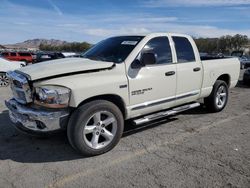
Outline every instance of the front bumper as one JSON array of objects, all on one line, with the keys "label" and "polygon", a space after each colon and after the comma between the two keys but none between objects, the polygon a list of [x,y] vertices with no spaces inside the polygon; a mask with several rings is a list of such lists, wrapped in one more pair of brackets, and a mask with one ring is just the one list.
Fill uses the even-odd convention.
[{"label": "front bumper", "polygon": [[61,110],[53,111],[37,109],[30,107],[28,107],[19,103],[14,99],[12,99],[4,102],[9,110],[9,115],[12,122],[14,123],[15,127],[22,131],[29,133],[39,133],[44,133],[57,131],[65,128],[67,125],[69,115],[69,111],[67,110]]}]

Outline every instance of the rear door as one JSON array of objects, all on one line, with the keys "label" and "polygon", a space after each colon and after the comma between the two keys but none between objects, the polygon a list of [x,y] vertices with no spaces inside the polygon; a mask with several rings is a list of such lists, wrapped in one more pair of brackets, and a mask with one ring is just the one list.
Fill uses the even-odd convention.
[{"label": "rear door", "polygon": [[33,61],[32,60],[32,55],[29,53],[24,52],[20,52],[19,55],[19,60],[29,62]]},{"label": "rear door", "polygon": [[176,66],[173,62],[172,54],[169,40],[167,36],[159,36],[161,37],[156,37],[149,40],[138,55],[136,59],[140,59],[141,54],[147,52],[154,53],[156,58],[156,63],[152,65],[148,65],[144,67],[136,68],[130,68],[128,74],[130,93],[130,105],[131,115],[134,116],[151,112],[164,109],[173,106],[175,102],[176,82]]},{"label": "rear door", "polygon": [[15,52],[10,52],[9,55],[10,55],[8,59],[13,61],[17,61],[18,60],[17,57],[17,53]]},{"label": "rear door", "polygon": [[198,50],[197,49],[191,38],[189,38],[181,36],[172,36],[172,38],[175,48],[177,65],[176,63],[177,69],[177,80],[176,101],[176,105],[196,100],[199,96],[202,83],[202,77],[203,73],[201,61],[198,58],[197,54],[194,52]]}]

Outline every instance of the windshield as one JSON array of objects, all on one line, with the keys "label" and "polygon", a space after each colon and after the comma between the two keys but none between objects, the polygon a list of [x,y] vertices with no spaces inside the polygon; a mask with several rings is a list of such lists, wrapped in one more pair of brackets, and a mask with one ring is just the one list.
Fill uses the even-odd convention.
[{"label": "windshield", "polygon": [[116,63],[120,63],[123,62],[132,51],[135,47],[143,38],[142,36],[122,36],[118,37],[115,37],[109,38],[99,43],[82,55],[83,58],[86,58],[99,61],[107,61]]}]

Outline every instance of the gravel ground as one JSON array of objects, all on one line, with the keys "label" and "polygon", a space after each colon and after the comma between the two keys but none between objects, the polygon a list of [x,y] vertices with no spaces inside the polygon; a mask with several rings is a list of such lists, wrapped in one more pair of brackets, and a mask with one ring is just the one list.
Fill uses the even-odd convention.
[{"label": "gravel ground", "polygon": [[156,187],[250,187],[250,88],[240,84],[230,91],[229,103],[223,112],[211,114],[202,107],[192,110],[171,118],[139,127],[133,127],[130,123],[126,123],[126,131],[118,146],[111,151],[101,156],[86,158],[79,156],[70,146],[64,133],[60,133],[48,138],[34,138],[20,133],[14,129],[8,118],[8,113],[3,103],[5,99],[11,96],[9,88],[0,88],[0,187],[6,188],[11,187],[27,187],[31,188],[52,187]]}]

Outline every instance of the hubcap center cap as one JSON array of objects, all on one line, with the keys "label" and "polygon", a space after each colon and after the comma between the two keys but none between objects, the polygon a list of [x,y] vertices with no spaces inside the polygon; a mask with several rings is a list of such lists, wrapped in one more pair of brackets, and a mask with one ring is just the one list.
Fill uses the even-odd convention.
[{"label": "hubcap center cap", "polygon": [[96,127],[96,131],[99,132],[103,129],[104,125],[102,122],[98,122]]}]

